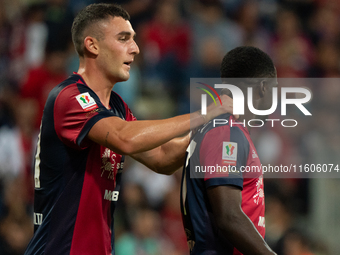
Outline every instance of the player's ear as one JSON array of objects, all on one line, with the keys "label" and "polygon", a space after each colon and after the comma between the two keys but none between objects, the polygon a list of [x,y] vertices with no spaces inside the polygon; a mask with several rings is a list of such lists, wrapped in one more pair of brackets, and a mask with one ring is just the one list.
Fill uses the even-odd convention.
[{"label": "player's ear", "polygon": [[263,98],[268,88],[267,89],[268,84],[267,84],[266,80],[261,80],[259,88],[259,94],[260,98]]},{"label": "player's ear", "polygon": [[90,36],[86,36],[88,37],[85,37],[84,42],[84,47],[87,52],[92,53],[90,54],[98,55],[99,48],[98,46],[98,42],[96,38]]}]

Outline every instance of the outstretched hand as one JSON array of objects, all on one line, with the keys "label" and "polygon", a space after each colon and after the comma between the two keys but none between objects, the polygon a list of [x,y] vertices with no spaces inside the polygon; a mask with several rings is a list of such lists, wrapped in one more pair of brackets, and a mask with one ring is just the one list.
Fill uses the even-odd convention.
[{"label": "outstretched hand", "polygon": [[[222,102],[222,106],[220,107],[222,107],[224,111],[223,113],[228,113],[233,114],[233,99],[227,95],[223,94],[220,97]],[[239,117],[239,115],[234,115],[234,116],[237,120]]]},{"label": "outstretched hand", "polygon": [[[222,100],[222,105],[219,103],[216,105],[213,103],[210,104],[207,108],[207,115],[205,115],[206,121],[207,122],[218,116],[222,114],[228,113],[233,114],[233,99],[227,95],[224,94],[220,96],[221,102]],[[237,120],[239,117],[239,115],[234,115]],[[215,100],[218,102],[220,101],[219,100]]]}]

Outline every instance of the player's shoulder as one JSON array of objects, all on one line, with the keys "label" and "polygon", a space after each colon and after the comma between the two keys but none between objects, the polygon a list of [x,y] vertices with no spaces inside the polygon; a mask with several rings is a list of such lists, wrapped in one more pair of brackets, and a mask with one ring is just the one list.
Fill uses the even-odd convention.
[{"label": "player's shoulder", "polygon": [[92,104],[96,104],[100,103],[100,100],[93,90],[87,86],[85,82],[80,75],[76,74],[72,74],[69,78],[65,80],[54,88],[51,92],[49,96],[51,100],[55,101],[59,104],[62,103],[68,105],[72,104],[72,102],[78,102],[83,108],[88,107]]},{"label": "player's shoulder", "polygon": [[215,138],[219,138],[228,141],[236,142],[248,146],[249,144],[246,134],[248,131],[243,125],[242,123],[237,121],[231,114],[227,113],[219,116],[209,122],[201,127],[198,132],[200,135],[204,136],[205,139],[214,140]]},{"label": "player's shoulder", "polygon": [[76,74],[73,74],[70,76],[62,82],[60,83],[52,89],[49,95],[48,100],[54,100],[61,95],[64,97],[71,96],[72,96],[77,93],[79,94],[79,87],[83,87],[83,90],[90,90],[80,76]]},{"label": "player's shoulder", "polygon": [[220,131],[228,130],[230,128],[229,121],[229,120],[231,116],[230,114],[223,114],[206,123],[198,128],[197,132],[195,132],[195,136],[196,138],[198,137],[203,138],[201,137],[209,136],[213,133]]}]

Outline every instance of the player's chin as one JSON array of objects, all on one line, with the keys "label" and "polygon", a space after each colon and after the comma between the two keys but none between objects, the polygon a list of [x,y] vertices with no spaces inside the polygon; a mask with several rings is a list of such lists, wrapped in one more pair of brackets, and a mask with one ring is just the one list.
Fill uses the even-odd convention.
[{"label": "player's chin", "polygon": [[130,76],[129,72],[124,72],[124,73],[120,75],[120,82],[122,82],[127,81],[130,77]]}]

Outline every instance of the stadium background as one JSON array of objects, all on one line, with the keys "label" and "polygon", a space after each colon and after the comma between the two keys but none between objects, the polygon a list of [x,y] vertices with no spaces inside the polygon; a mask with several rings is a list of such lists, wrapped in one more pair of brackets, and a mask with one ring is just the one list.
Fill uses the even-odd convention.
[{"label": "stadium background", "polygon": [[[132,66],[130,81],[114,86],[139,119],[158,119],[189,112],[189,95],[188,86],[190,77],[219,77],[219,65],[224,54],[233,48],[242,45],[256,46],[268,53],[273,59],[280,77],[340,77],[340,0],[261,0],[257,1],[221,0],[130,0],[132,1],[116,1],[124,6],[131,15],[131,22],[137,34],[137,43],[142,51]],[[97,1],[91,0],[49,0],[45,1],[13,0],[0,0],[0,255],[22,254],[32,235],[33,227],[32,217],[33,187],[32,159],[44,102],[51,88],[77,69],[78,62],[70,37],[70,29],[74,15],[84,6]],[[278,254],[292,255],[323,254],[340,254],[339,214],[340,210],[340,179],[265,179],[267,241]],[[124,182],[118,209],[115,215],[117,254],[162,254],[177,255],[188,254],[181,218],[179,204],[181,170],[172,176],[157,175],[132,160],[126,160]],[[313,116],[309,121],[302,120],[300,125],[295,129],[265,128],[252,134],[262,162],[275,165],[290,164],[339,162],[340,154],[340,100],[340,84],[334,82],[313,87],[314,98],[310,104]]]}]

